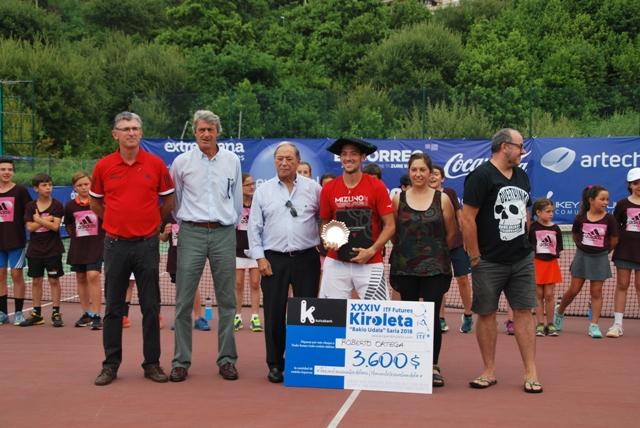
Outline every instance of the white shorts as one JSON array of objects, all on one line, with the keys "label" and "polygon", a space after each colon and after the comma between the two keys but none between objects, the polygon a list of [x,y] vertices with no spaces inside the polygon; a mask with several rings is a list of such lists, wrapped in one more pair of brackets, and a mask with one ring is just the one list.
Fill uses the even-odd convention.
[{"label": "white shorts", "polygon": [[389,295],[384,273],[384,263],[360,264],[340,261],[329,257],[327,257],[324,262],[322,278],[319,295],[320,298],[349,299],[354,288],[361,299],[370,300],[389,300]]},{"label": "white shorts", "polygon": [[239,270],[244,270],[249,269],[258,268],[257,260],[249,258],[244,258],[236,257],[236,269]]}]

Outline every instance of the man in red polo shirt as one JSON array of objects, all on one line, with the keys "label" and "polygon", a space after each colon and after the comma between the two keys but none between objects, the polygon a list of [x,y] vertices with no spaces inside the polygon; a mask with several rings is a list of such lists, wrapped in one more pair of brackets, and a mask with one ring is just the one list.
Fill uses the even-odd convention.
[{"label": "man in red polo shirt", "polygon": [[[112,135],[119,145],[119,150],[102,158],[95,166],[90,194],[92,210],[103,219],[103,227],[106,233],[104,255],[106,304],[104,320],[103,339],[105,358],[102,371],[95,380],[95,384],[100,386],[110,384],[117,376],[117,371],[122,359],[122,317],[125,313],[125,297],[131,272],[135,275],[142,315],[144,361],[142,365],[145,377],[157,382],[167,382],[168,378],[159,365],[160,349],[159,315],[160,309],[159,268],[159,229],[162,219],[166,217],[174,206],[174,186],[168,170],[161,159],[140,149],[140,142],[142,135],[142,120],[136,113],[122,112],[115,117]],[[164,202],[159,207],[159,197]]]}]

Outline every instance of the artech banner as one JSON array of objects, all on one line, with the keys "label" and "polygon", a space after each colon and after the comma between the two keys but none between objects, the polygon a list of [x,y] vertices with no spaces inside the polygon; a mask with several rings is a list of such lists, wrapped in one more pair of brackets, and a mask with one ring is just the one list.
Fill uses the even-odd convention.
[{"label": "artech banner", "polygon": [[[528,172],[532,186],[532,200],[549,195],[556,206],[555,223],[571,224],[578,210],[582,189],[588,185],[599,184],[604,186],[610,191],[611,209],[616,201],[627,196],[625,177],[629,168],[640,167],[640,137],[560,138],[533,138],[524,141],[527,153],[523,155],[521,167]],[[444,167],[446,177],[444,186],[454,188],[461,200],[465,177],[478,166],[490,158],[490,140],[444,139],[416,140],[409,139],[395,140],[367,139],[378,147],[378,151],[368,157],[367,162],[375,162],[383,169],[383,180],[392,193],[398,190],[400,177],[407,172],[407,162],[412,152],[421,151],[429,155],[435,164]],[[341,174],[339,158],[326,150],[334,139],[288,139],[268,139],[219,140],[221,146],[236,153],[241,158],[243,170],[252,174],[258,185],[275,175],[273,156],[276,146],[283,141],[293,142],[299,148],[302,160],[310,162],[315,180],[326,172]],[[146,139],[141,142],[145,149],[159,156],[170,166],[177,155],[197,147],[196,141],[185,141]]]}]

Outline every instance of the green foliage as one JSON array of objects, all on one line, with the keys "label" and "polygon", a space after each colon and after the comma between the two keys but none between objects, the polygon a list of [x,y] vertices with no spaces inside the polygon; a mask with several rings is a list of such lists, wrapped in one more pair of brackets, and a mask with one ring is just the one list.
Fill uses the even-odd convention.
[{"label": "green foliage", "polygon": [[427,8],[418,0],[399,0],[389,3],[389,28],[392,29],[401,29],[400,28],[424,22],[428,22],[431,18],[431,14]]},{"label": "green foliage", "polygon": [[12,38],[33,41],[40,39],[57,39],[59,35],[58,27],[60,26],[60,21],[57,16],[47,13],[43,10],[35,8],[32,1],[22,0],[3,0],[0,4],[0,38]]},{"label": "green foliage", "polygon": [[229,43],[242,43],[251,39],[251,32],[250,27],[244,24],[240,15],[237,11],[236,2],[229,0],[186,0],[166,10],[170,25],[164,28],[157,40],[167,44],[174,44],[186,49],[200,46],[211,45],[218,52]]},{"label": "green foliage", "polygon": [[159,30],[169,24],[164,11],[167,0],[119,0],[116,7],[112,2],[100,0],[89,0],[82,3],[81,11],[89,30],[103,31],[108,30],[121,32],[130,35],[139,35],[144,39],[149,40],[155,36]]},{"label": "green foliage", "polygon": [[462,59],[463,49],[459,36],[452,33],[439,24],[420,23],[393,33],[387,39],[371,50],[365,59],[359,73],[362,80],[367,81],[377,87],[393,89],[393,99],[396,105],[409,106],[420,98],[422,88],[429,88],[431,96],[440,97],[451,89],[455,81],[455,73]]},{"label": "green foliage", "polygon": [[415,107],[404,117],[397,121],[395,136],[399,138],[485,138],[490,137],[494,129],[487,115],[474,106],[466,106],[454,101],[450,103],[443,102],[429,103],[426,109]]},{"label": "green foliage", "polygon": [[460,34],[465,41],[470,31],[471,27],[474,23],[484,21],[490,21],[496,18],[505,8],[509,7],[512,2],[509,0],[461,0],[457,7],[447,7],[436,10],[433,17],[434,22],[440,23],[450,30]]},{"label": "green foliage", "polygon": [[172,112],[168,110],[171,104],[154,90],[152,90],[144,97],[136,95],[132,98],[130,110],[135,111],[144,120],[144,133],[151,136],[159,136],[170,137],[175,134],[175,125],[171,119]]},{"label": "green foliage", "polygon": [[377,90],[368,84],[356,87],[345,99],[341,99],[337,104],[334,115],[334,120],[337,129],[338,135],[347,135],[366,138],[373,137],[383,138],[391,135],[391,130],[394,120],[397,115],[397,110],[391,102],[387,93],[383,90]]},{"label": "green foliage", "polygon": [[[36,146],[41,155],[98,157],[114,149],[109,126],[114,114],[126,109],[142,114],[146,136],[179,136],[192,111],[208,107],[221,115],[228,136],[237,136],[242,112],[242,136],[320,137],[347,134],[368,137],[473,137],[490,135],[494,129],[507,126],[529,129],[536,135],[612,135],[640,133],[640,0],[462,0],[459,6],[443,8],[431,13],[421,0],[167,0],[123,0],[117,3],[99,0],[40,0],[38,9],[31,0],[5,0],[0,2],[0,79],[35,81],[34,97],[28,85],[17,87],[4,106],[30,114],[32,102],[22,105],[17,100],[34,100]],[[16,119],[6,120],[5,140],[28,140],[14,126]],[[16,153],[30,154],[30,147],[15,144],[7,148]]]},{"label": "green foliage", "polygon": [[50,156],[16,162],[15,169],[14,181],[31,188],[31,181],[34,175],[43,172],[49,174],[52,178],[55,186],[71,185],[71,178],[74,173],[81,170],[91,172],[96,163],[96,159],[73,158],[57,159]]},{"label": "green foliage", "polygon": [[53,153],[60,153],[65,142],[70,141],[76,148],[90,135],[93,128],[85,128],[83,123],[99,123],[103,116],[99,99],[105,94],[100,83],[101,73],[95,73],[99,68],[96,60],[82,56],[69,44],[57,46],[36,42],[32,44],[10,40],[0,40],[0,75],[17,80],[26,78],[35,82],[35,110],[42,123],[44,136],[51,142],[44,146]]},{"label": "green foliage", "polygon": [[572,136],[576,136],[580,135],[579,125],[574,121],[562,115],[555,117],[550,113],[539,109],[535,109],[532,115],[532,125],[533,129],[528,131],[525,135],[529,136],[530,135],[538,137]]},{"label": "green foliage", "polygon": [[236,85],[234,92],[217,97],[211,104],[205,104],[204,108],[217,112],[221,118],[225,118],[224,127],[224,135],[229,137],[248,136],[259,136],[264,135],[264,131],[262,127],[261,111],[253,85],[246,79]]},{"label": "green foliage", "polygon": [[347,78],[353,76],[365,54],[386,35],[387,27],[386,11],[380,0],[309,0],[305,3],[293,9],[290,16],[284,23],[290,30],[301,35],[306,46],[305,59],[324,67],[328,76],[336,78]]},{"label": "green foliage", "polygon": [[624,112],[617,112],[606,118],[595,118],[582,120],[579,125],[581,134],[587,136],[615,136],[640,135],[640,113],[637,111],[628,111]]}]

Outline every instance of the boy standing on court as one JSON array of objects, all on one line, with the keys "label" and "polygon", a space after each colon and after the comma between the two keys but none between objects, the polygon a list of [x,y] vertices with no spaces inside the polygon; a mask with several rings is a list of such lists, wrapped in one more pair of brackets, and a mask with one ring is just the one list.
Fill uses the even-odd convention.
[{"label": "boy standing on court", "polygon": [[41,308],[44,272],[47,271],[53,304],[52,323],[55,328],[64,326],[60,310],[61,291],[59,279],[64,273],[62,263],[62,256],[64,249],[59,233],[60,224],[64,214],[64,209],[61,203],[52,197],[53,184],[50,176],[40,172],[34,176],[32,182],[34,189],[37,194],[37,199],[28,203],[25,209],[24,220],[30,233],[30,240],[26,254],[28,262],[28,276],[32,278],[32,293],[33,309],[29,317],[19,325],[25,327],[44,324]]},{"label": "boy standing on court", "polygon": [[22,312],[25,289],[25,285],[22,271],[25,264],[25,249],[26,243],[24,223],[24,211],[26,204],[32,200],[26,188],[13,182],[14,170],[14,160],[6,158],[0,158],[0,325],[9,323],[8,310],[8,301],[7,275],[10,268],[13,285],[13,294],[15,302],[15,309],[14,324],[19,325],[24,319]]}]

